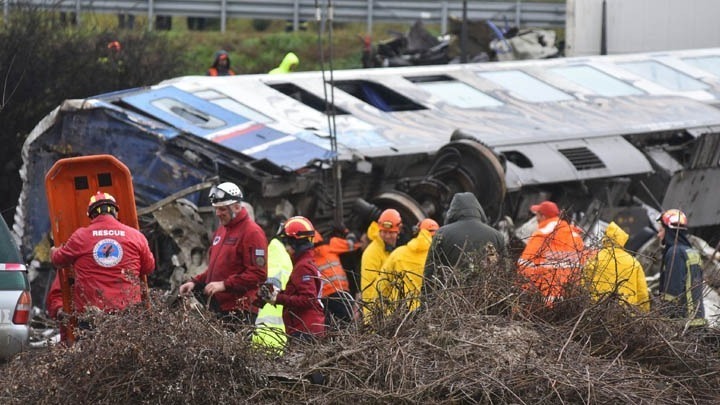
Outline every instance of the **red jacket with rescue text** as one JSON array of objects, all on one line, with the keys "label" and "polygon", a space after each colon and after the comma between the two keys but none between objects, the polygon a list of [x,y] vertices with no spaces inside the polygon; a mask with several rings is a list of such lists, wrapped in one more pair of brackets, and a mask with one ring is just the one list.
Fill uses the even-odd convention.
[{"label": "red jacket with rescue text", "polygon": [[[60,267],[73,266],[75,274],[73,293],[74,310],[82,313],[88,305],[104,310],[122,309],[130,305],[141,301],[141,288],[140,275],[147,275],[155,269],[155,260],[149,248],[147,240],[141,232],[120,222],[111,215],[99,215],[91,221],[89,226],[77,229],[63,246],[53,252],[51,256],[52,263]],[[55,316],[62,303],[62,299],[56,294],[49,294],[48,309],[51,316]]]}]

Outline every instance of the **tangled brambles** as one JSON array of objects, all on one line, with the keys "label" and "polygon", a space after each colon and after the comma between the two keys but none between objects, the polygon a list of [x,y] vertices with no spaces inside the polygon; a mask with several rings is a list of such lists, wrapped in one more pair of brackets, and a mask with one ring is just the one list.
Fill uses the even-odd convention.
[{"label": "tangled brambles", "polygon": [[343,403],[349,399],[357,403],[511,403],[542,404],[575,403],[639,404],[720,403],[720,362],[716,329],[686,329],[683,323],[670,322],[653,313],[641,314],[609,297],[593,302],[580,288],[552,309],[520,288],[512,262],[468,273],[454,272],[443,289],[435,292],[420,310],[409,314],[400,304],[391,313],[385,309],[356,327],[335,331],[320,344],[292,344],[281,358],[254,349],[246,338],[249,329],[231,333],[196,308],[169,308],[155,298],[152,311],[136,310],[116,316],[97,316],[92,337],[87,337],[71,348],[56,347],[24,353],[5,365],[0,382],[2,403],[319,403]]}]

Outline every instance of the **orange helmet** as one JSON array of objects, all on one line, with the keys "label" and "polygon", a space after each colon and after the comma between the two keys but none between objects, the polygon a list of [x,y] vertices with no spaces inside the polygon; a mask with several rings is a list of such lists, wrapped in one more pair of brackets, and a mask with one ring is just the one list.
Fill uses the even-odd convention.
[{"label": "orange helmet", "polygon": [[394,209],[385,209],[381,214],[377,221],[378,224],[381,231],[399,232],[402,220],[400,215],[398,211]]},{"label": "orange helmet", "polygon": [[311,242],[316,233],[312,223],[306,218],[302,216],[295,216],[287,220],[283,226],[282,237],[290,239],[295,239],[299,240],[306,239]]},{"label": "orange helmet", "polygon": [[99,191],[90,198],[88,205],[88,209],[87,214],[90,218],[94,218],[98,215],[102,213],[110,213],[118,211],[119,209],[115,199],[111,194]]},{"label": "orange helmet", "polygon": [[687,215],[678,209],[669,209],[660,215],[657,219],[658,222],[671,229],[679,229],[683,230],[687,229],[688,223]]},{"label": "orange helmet", "polygon": [[425,218],[427,219],[424,219],[420,222],[418,227],[420,230],[424,229],[428,230],[431,235],[434,235],[435,233],[439,228],[439,224],[434,220],[430,218]]}]

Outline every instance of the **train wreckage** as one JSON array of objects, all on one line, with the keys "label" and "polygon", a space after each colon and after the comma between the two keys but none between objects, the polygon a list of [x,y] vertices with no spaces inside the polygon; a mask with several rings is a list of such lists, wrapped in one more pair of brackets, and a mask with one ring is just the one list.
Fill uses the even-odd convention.
[{"label": "train wreckage", "polygon": [[688,212],[694,233],[716,244],[720,210],[712,197],[720,182],[718,163],[720,156],[720,48],[660,53],[414,67],[222,77],[183,76],[154,85],[64,102],[38,124],[24,143],[21,175],[24,183],[15,214],[14,231],[26,256],[43,240],[50,229],[44,186],[44,176],[58,159],[89,154],[113,154],[131,169],[141,227],[151,237],[162,234],[172,239],[170,253],[155,252],[170,266],[188,266],[193,248],[203,247],[213,220],[207,199],[207,188],[219,180],[241,184],[258,223],[272,236],[281,218],[297,214],[311,217],[321,231],[328,232],[339,222],[361,233],[374,207],[397,207],[408,225],[428,216],[440,221],[454,192],[470,191],[477,195],[493,224],[519,224],[529,219],[528,206],[542,199],[552,198],[586,230],[598,221],[619,220],[629,231],[635,249],[650,239],[653,211],[676,206]]}]

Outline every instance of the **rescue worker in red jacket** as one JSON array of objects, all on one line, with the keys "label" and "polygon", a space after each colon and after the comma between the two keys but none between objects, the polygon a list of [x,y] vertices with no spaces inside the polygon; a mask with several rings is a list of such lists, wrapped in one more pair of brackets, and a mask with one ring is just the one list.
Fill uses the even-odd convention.
[{"label": "rescue worker in red jacket", "polygon": [[252,304],[255,299],[259,286],[267,280],[267,239],[262,229],[250,217],[246,208],[241,205],[243,197],[241,189],[235,183],[225,182],[212,188],[209,197],[220,224],[213,237],[209,252],[208,268],[179,287],[180,295],[201,291],[210,303],[210,307],[222,319],[232,324],[239,322],[253,326],[259,309]]},{"label": "rescue worker in red jacket", "polygon": [[236,74],[230,66],[230,61],[228,53],[224,50],[220,50],[215,53],[213,63],[207,72],[207,76],[227,76]]},{"label": "rescue worker in red jacket", "polygon": [[314,247],[314,261],[320,272],[323,284],[321,295],[326,317],[326,324],[331,325],[350,322],[359,315],[356,303],[351,294],[347,274],[341,263],[340,255],[363,248],[357,240],[351,233],[346,239],[334,236],[325,241],[321,234],[316,231],[313,241]]},{"label": "rescue worker in red jacket", "polygon": [[315,230],[312,224],[306,217],[296,216],[288,219],[282,227],[278,237],[282,240],[291,256],[294,266],[284,290],[279,290],[271,284],[264,284],[257,297],[266,302],[283,305],[283,320],[287,334],[299,340],[311,341],[325,335],[325,316],[320,299],[322,284],[320,274],[313,260],[313,238],[315,234]]},{"label": "rescue worker in red jacket", "polygon": [[[119,310],[140,302],[142,298],[142,289],[141,276],[149,274],[155,269],[155,260],[149,248],[147,240],[141,232],[120,222],[117,218],[119,208],[114,197],[108,193],[99,191],[90,198],[87,215],[92,219],[90,225],[76,229],[61,247],[51,247],[51,262],[58,267],[74,267],[74,283],[72,300],[74,313],[83,313],[91,306],[107,312]],[[62,296],[59,279],[57,276],[48,294],[47,305],[49,315],[54,318],[62,318]]]},{"label": "rescue worker in red jacket", "polygon": [[539,204],[531,206],[531,210],[536,216],[539,228],[533,232],[518,261],[518,273],[528,281],[523,288],[538,291],[543,297],[548,307],[552,307],[554,302],[564,298],[570,284],[579,280],[582,274],[581,270],[584,263],[584,245],[577,228],[565,220],[560,218],[560,211],[557,205],[551,201],[545,201]]}]

